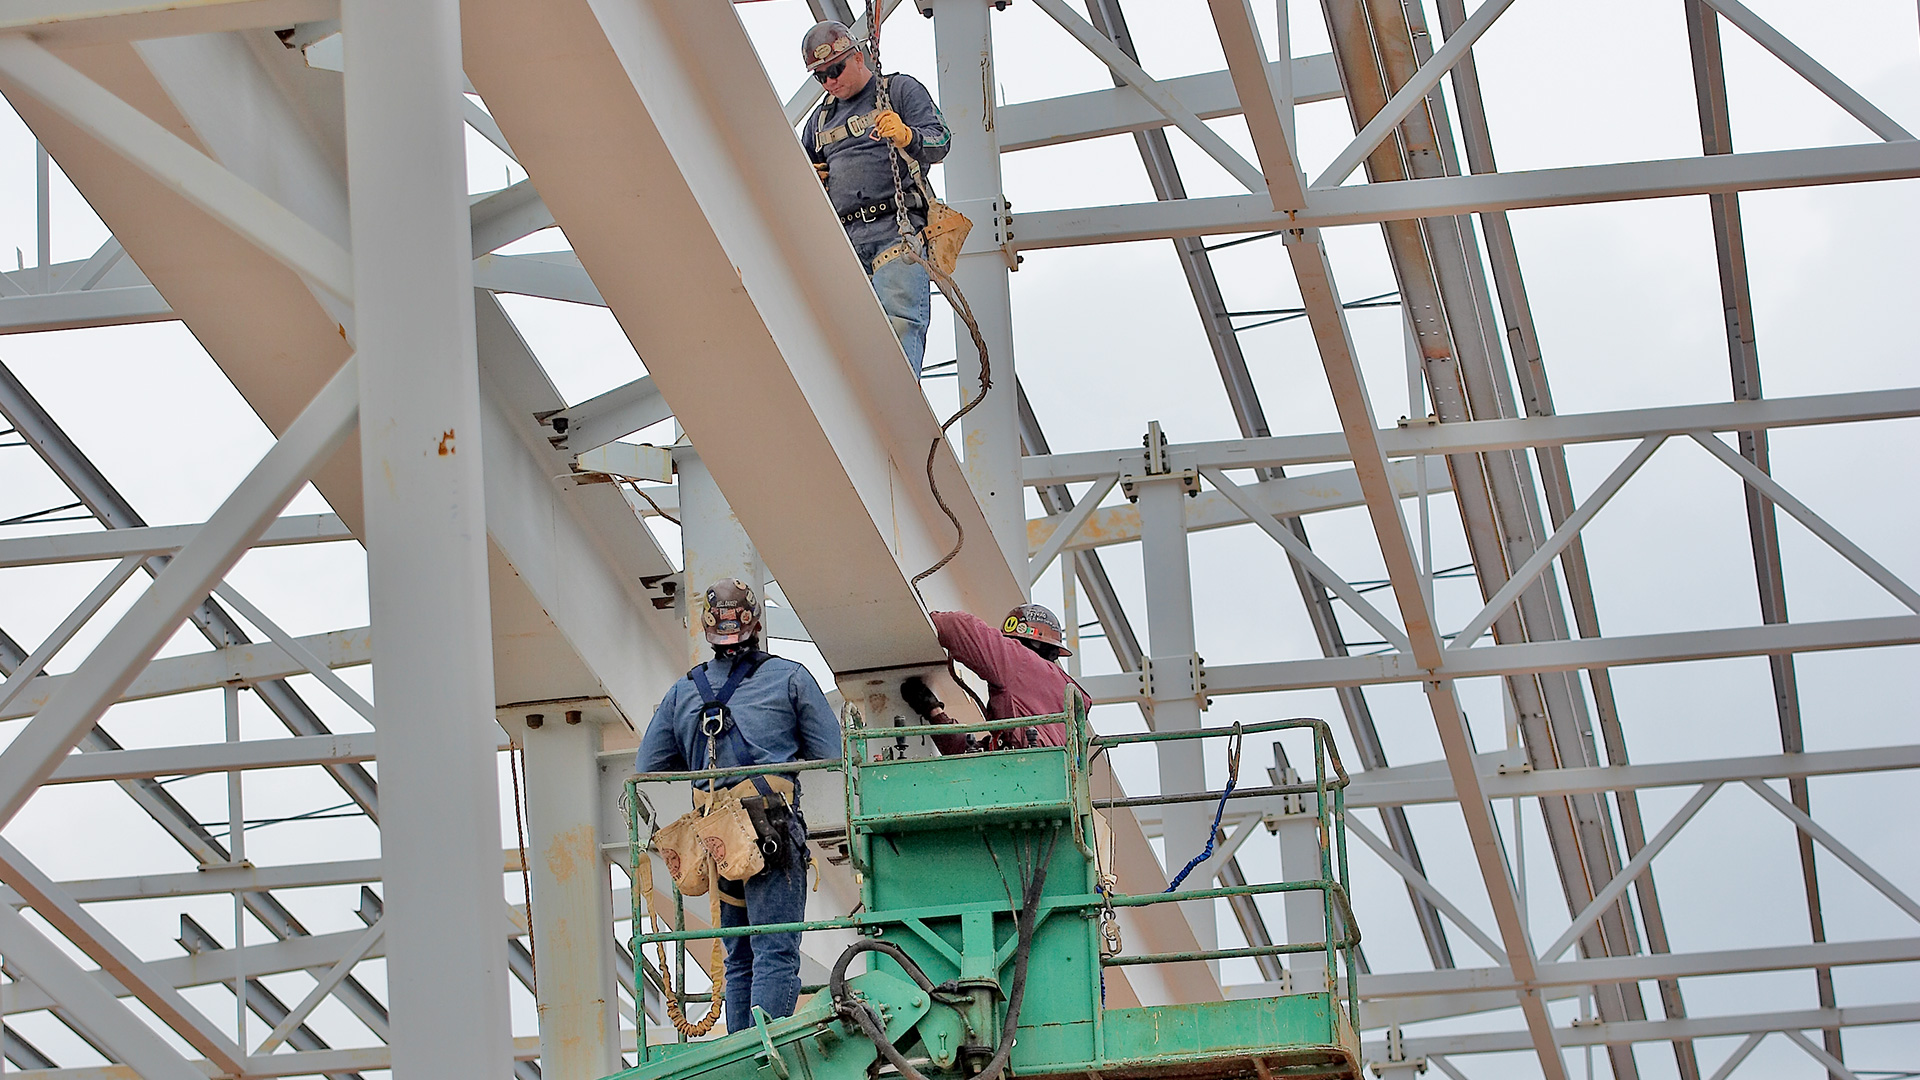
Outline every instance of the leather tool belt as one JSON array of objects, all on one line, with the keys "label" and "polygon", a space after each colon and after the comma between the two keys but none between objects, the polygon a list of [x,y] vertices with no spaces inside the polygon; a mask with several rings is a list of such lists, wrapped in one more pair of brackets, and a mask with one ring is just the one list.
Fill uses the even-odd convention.
[{"label": "leather tool belt", "polygon": [[[896,205],[894,198],[888,197],[871,204],[859,207],[840,214],[840,219],[843,224],[880,220],[895,213]],[[924,210],[926,205],[924,198],[915,193],[908,193],[905,207],[910,211]]]}]

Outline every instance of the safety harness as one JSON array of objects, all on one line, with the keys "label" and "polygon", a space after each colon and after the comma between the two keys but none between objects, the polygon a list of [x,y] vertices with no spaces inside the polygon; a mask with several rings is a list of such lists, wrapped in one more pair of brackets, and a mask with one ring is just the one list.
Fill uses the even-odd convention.
[{"label": "safety harness", "polygon": [[[689,671],[688,676],[703,697],[699,712],[700,731],[707,739],[706,769],[753,764],[752,746],[731,714],[729,702],[739,686],[756,673],[771,654],[757,650],[736,658],[728,677],[717,694],[712,688],[705,662]],[[769,868],[784,867],[791,846],[787,827],[793,806],[797,804],[800,792],[797,779],[756,774],[731,789],[747,814]],[[724,745],[736,761],[720,762],[720,747]],[[706,790],[710,795],[717,790],[718,779],[708,779]],[[755,794],[747,794],[742,790],[750,787]],[[734,899],[723,894],[723,902]]]}]

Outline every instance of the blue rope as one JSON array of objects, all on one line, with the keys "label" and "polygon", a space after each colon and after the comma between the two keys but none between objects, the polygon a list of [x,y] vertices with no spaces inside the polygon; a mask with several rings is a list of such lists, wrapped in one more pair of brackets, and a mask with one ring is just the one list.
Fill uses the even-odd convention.
[{"label": "blue rope", "polygon": [[1192,858],[1172,880],[1165,892],[1170,893],[1176,891],[1191,872],[1213,854],[1225,807],[1236,786],[1241,745],[1240,724],[1236,722],[1229,756],[1230,772],[1228,781],[1216,809],[1216,813],[1204,849]]}]

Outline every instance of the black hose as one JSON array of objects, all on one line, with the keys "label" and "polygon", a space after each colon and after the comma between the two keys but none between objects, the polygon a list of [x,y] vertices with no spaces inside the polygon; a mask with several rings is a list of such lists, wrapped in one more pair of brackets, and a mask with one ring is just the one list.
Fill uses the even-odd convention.
[{"label": "black hose", "polygon": [[848,999],[848,990],[846,984],[846,970],[853,957],[864,952],[880,952],[892,958],[905,969],[910,978],[924,991],[932,992],[935,988],[930,979],[911,957],[895,944],[874,938],[862,938],[843,951],[831,971],[829,982],[830,997],[837,1003]]},{"label": "black hose", "polygon": [[[1028,967],[1041,894],[1059,832],[1055,829],[1031,879],[1023,883],[1022,907],[1016,914],[1016,945],[1013,976],[1001,1041],[992,1059],[970,1080],[997,1080],[1005,1070],[1012,1051],[1026,987]],[[829,982],[837,1013],[855,1023],[905,1080],[927,1080],[886,1036],[883,1024],[870,1005],[851,996],[846,987],[845,968],[856,953],[875,950],[895,958],[922,989],[931,992],[935,987],[920,968],[896,945],[874,939],[863,939],[850,946],[836,962]]]}]

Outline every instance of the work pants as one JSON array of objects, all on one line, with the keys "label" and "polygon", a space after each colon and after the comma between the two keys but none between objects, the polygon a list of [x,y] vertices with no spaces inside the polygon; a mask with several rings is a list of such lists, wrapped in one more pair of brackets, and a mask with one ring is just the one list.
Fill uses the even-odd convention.
[{"label": "work pants", "polygon": [[[725,939],[725,1009],[729,1033],[753,1027],[751,1009],[757,1005],[773,1019],[792,1015],[800,990],[800,933],[746,935]],[[792,812],[789,827],[790,848],[784,867],[767,869],[744,882],[718,880],[715,885],[722,891],[721,922],[723,927],[801,922],[805,916],[807,868],[804,821],[797,807]],[[744,901],[744,907],[726,903],[725,896]]]},{"label": "work pants", "polygon": [[931,320],[930,279],[925,267],[910,258],[896,257],[875,270],[872,265],[874,258],[881,252],[899,242],[898,236],[868,243],[856,244],[855,250],[868,274],[875,292],[914,374],[918,378],[923,364],[927,331]]}]

